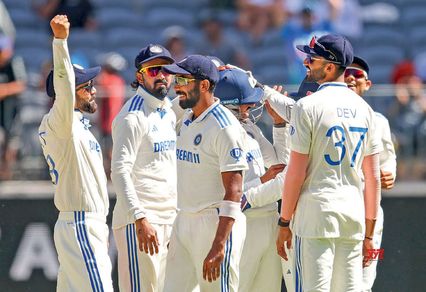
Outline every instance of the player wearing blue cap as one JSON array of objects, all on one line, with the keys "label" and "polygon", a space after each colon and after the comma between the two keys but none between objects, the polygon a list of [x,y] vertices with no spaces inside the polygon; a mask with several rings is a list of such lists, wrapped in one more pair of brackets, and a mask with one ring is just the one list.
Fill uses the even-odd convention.
[{"label": "player wearing blue cap", "polygon": [[171,107],[171,103],[167,95],[171,85],[172,76],[161,70],[163,66],[174,62],[168,50],[160,45],[150,44],[141,50],[135,59],[136,79],[132,85],[136,90],[135,95],[128,100],[114,120],[112,127],[113,147],[111,169],[111,177],[117,196],[117,202],[114,208],[113,217],[114,237],[117,245],[118,255],[119,286],[121,291],[145,291],[158,292],[163,290],[166,260],[172,225],[176,215],[176,134],[175,129],[176,117]]},{"label": "player wearing blue cap", "polygon": [[[220,80],[215,90],[215,95],[220,99],[222,104],[233,112],[247,133],[247,148],[244,153],[249,167],[244,176],[244,192],[242,204],[247,223],[246,238],[240,263],[240,280],[239,291],[280,291],[282,275],[281,258],[276,254],[275,245],[276,234],[278,229],[277,222],[279,217],[276,201],[281,198],[284,176],[282,171],[286,163],[281,165],[274,147],[277,144],[283,144],[277,149],[282,149],[287,147],[288,132],[286,127],[274,127],[274,146],[269,142],[255,123],[260,116],[263,105],[261,101],[264,91],[262,87],[256,86],[245,72],[238,69],[229,69],[220,72]],[[288,292],[293,290],[291,283],[292,279],[290,270],[289,277],[285,278]],[[268,167],[266,173],[264,167]]]},{"label": "player wearing blue cap", "polygon": [[[309,45],[297,47],[308,55],[303,63],[307,69],[308,80],[320,83],[318,91],[299,100],[293,108],[291,116],[291,148],[290,161],[285,179],[277,249],[280,255],[286,259],[285,244],[290,248],[293,232],[295,235],[294,241],[296,264],[296,291],[359,291],[362,280],[363,251],[373,248],[371,240],[380,201],[379,162],[380,143],[375,133],[375,114],[364,100],[348,88],[344,81],[344,70],[353,62],[353,49],[348,40],[338,35],[325,35],[318,39],[314,36]],[[289,229],[291,219],[294,228]],[[364,185],[361,177],[365,179]]]},{"label": "player wearing blue cap", "polygon": [[239,265],[245,234],[245,218],[240,209],[240,203],[242,192],[243,171],[247,169],[247,164],[243,154],[245,134],[238,121],[229,110],[222,106],[212,93],[219,79],[218,69],[209,58],[199,55],[191,55],[178,63],[164,66],[162,70],[175,75],[175,90],[182,108],[187,109],[177,129],[177,147],[176,151],[178,183],[178,213],[173,227],[166,268],[165,292],[176,291],[192,291],[198,284],[201,291],[238,291]]},{"label": "player wearing blue cap", "polygon": [[86,69],[71,64],[67,43],[70,25],[66,15],[57,15],[51,20],[50,25],[54,34],[53,47],[53,54],[54,70],[49,75],[46,82],[48,96],[55,97],[54,103],[48,114],[44,116],[39,129],[39,138],[49,169],[52,181],[55,186],[55,194],[54,201],[59,213],[54,232],[54,239],[60,265],[58,274],[57,285],[57,291],[113,291],[111,276],[111,262],[108,255],[108,228],[105,221],[109,206],[107,187],[107,180],[103,166],[102,153],[99,144],[89,129],[90,125],[87,119],[83,117],[83,112],[94,113],[97,108],[95,98],[96,90],[93,86],[93,80],[100,71],[100,67]]},{"label": "player wearing blue cap", "polygon": [[[380,169],[381,185],[382,189],[389,189],[393,187],[396,174],[396,158],[394,146],[392,141],[390,128],[388,120],[381,114],[376,111],[376,132],[378,133],[383,149],[379,154],[380,164]],[[347,86],[360,96],[364,96],[365,92],[371,88],[372,82],[369,78],[369,67],[367,62],[360,57],[355,56],[352,64],[345,71],[345,82],[349,85]],[[363,272],[363,283],[361,291],[371,291],[376,275],[376,270],[378,262],[375,260],[370,262],[368,266],[364,267]],[[381,244],[383,229],[383,211],[380,206],[372,240],[373,241],[374,249],[379,249]]]}]

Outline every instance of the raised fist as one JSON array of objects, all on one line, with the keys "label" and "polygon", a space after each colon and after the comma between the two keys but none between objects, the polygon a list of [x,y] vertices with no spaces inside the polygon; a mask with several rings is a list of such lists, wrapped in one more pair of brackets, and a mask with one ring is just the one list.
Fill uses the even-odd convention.
[{"label": "raised fist", "polygon": [[69,34],[69,32],[70,24],[66,15],[57,15],[50,21],[50,25],[52,29],[55,38],[60,39],[64,39],[68,38]]}]

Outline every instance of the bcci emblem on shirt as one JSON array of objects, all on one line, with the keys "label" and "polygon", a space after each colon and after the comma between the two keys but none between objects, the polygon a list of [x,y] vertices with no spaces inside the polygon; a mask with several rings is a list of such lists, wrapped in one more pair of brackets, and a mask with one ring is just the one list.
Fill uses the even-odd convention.
[{"label": "bcci emblem on shirt", "polygon": [[241,148],[233,148],[230,152],[231,157],[235,159],[238,162],[242,156],[242,154],[243,152]]},{"label": "bcci emblem on shirt", "polygon": [[198,146],[201,142],[202,138],[202,136],[203,135],[200,134],[196,135],[196,136],[194,140],[194,145]]}]

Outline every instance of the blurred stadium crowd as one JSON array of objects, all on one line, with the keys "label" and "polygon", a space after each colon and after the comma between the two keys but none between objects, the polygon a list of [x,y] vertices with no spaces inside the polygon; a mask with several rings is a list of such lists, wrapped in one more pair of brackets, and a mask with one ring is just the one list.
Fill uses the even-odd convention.
[{"label": "blurred stadium crowd", "polygon": [[[216,56],[225,61],[252,71],[258,80],[266,84],[282,84],[292,92],[304,77],[303,57],[295,52],[294,45],[307,43],[312,36],[333,32],[346,35],[354,45],[355,54],[365,58],[370,64],[370,78],[374,84],[367,97],[371,106],[389,119],[397,147],[399,180],[426,180],[426,95],[424,85],[426,78],[426,2],[422,0],[189,0],[181,1],[167,0],[0,0],[0,180],[24,180],[48,179],[48,171],[38,142],[38,127],[42,117],[50,107],[51,103],[44,90],[45,78],[51,68],[51,36],[48,29],[48,20],[57,13],[67,14],[73,27],[69,42],[72,61],[86,67],[100,64],[104,67],[101,76],[97,78],[97,94],[99,109],[91,123],[104,149],[106,170],[109,171],[110,129],[111,122],[126,98],[135,72],[133,61],[140,49],[150,43],[161,43],[169,49],[177,61],[189,54],[196,53]],[[263,119],[260,125],[267,126],[270,121]]]}]

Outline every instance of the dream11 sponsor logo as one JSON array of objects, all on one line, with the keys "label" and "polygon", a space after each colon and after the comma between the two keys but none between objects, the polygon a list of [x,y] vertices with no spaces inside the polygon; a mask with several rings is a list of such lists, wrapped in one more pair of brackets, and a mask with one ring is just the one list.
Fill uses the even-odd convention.
[{"label": "dream11 sponsor logo", "polygon": [[368,249],[367,252],[366,256],[367,260],[383,260],[384,258],[384,249],[382,248],[378,249]]}]

